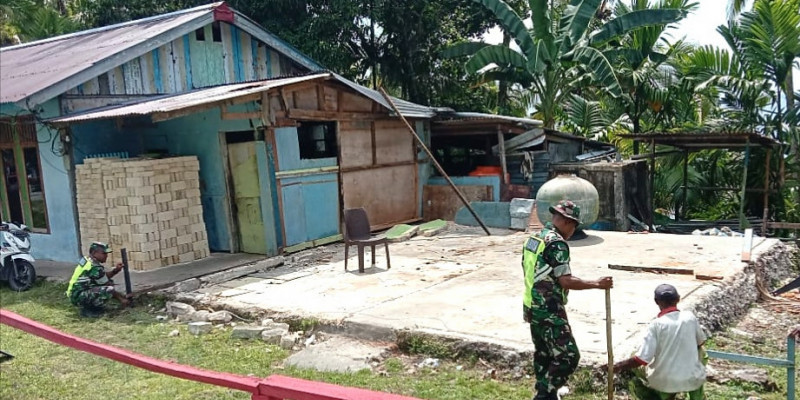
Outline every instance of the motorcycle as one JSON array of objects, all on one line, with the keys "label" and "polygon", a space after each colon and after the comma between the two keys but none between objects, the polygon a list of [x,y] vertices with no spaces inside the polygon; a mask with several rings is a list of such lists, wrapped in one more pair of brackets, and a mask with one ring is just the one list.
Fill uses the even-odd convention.
[{"label": "motorcycle", "polygon": [[33,264],[36,260],[29,254],[31,247],[31,241],[28,227],[23,224],[17,225],[12,223],[2,222],[0,225],[0,280],[8,281],[9,285],[13,291],[25,291],[31,288],[34,284],[36,280],[36,273]]}]

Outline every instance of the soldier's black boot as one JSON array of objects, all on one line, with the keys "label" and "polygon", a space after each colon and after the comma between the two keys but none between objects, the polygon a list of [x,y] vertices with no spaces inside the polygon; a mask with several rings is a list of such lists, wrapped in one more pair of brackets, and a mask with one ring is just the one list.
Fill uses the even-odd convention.
[{"label": "soldier's black boot", "polygon": [[81,317],[90,318],[98,318],[102,316],[104,311],[102,308],[93,307],[89,306],[86,306],[81,308],[80,315]]},{"label": "soldier's black boot", "polygon": [[556,392],[547,392],[539,391],[533,398],[532,400],[558,400],[558,398]]}]

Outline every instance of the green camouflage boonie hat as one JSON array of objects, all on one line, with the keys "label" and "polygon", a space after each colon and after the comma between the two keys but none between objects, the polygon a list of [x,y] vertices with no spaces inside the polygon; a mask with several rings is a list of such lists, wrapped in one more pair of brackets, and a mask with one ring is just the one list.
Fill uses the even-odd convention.
[{"label": "green camouflage boonie hat", "polygon": [[561,215],[578,223],[580,223],[580,207],[573,202],[569,200],[563,200],[554,206],[549,207],[549,211],[553,214],[557,213]]},{"label": "green camouflage boonie hat", "polygon": [[112,252],[112,250],[108,244],[100,242],[94,242],[90,245],[89,250],[89,252],[92,253],[99,250],[100,251],[107,254]]}]

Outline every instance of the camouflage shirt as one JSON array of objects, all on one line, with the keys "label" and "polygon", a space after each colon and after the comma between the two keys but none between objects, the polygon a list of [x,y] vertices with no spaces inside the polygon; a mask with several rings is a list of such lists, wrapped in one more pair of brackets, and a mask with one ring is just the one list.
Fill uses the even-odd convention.
[{"label": "camouflage shirt", "polygon": [[537,261],[532,302],[532,309],[544,310],[558,315],[565,314],[564,307],[567,301],[567,290],[562,288],[558,282],[560,276],[571,275],[570,262],[570,252],[569,247],[561,235],[560,235],[549,222],[544,229],[534,235],[544,240],[547,246],[542,255]]},{"label": "camouflage shirt", "polygon": [[109,281],[106,275],[103,265],[93,260],[92,259],[92,264],[90,269],[83,271],[75,282],[72,291],[72,296],[75,296],[76,294],[93,287],[106,285]]}]

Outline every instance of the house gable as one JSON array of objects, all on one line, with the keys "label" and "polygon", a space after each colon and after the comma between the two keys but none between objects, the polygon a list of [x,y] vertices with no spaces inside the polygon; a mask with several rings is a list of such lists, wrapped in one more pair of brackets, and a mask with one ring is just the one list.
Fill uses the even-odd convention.
[{"label": "house gable", "polygon": [[125,102],[141,95],[175,94],[199,88],[308,73],[308,68],[291,59],[238,26],[224,22],[217,21],[201,27],[72,88],[62,95],[62,114]]},{"label": "house gable", "polygon": [[[4,88],[0,101],[32,105],[39,104],[70,91],[70,95],[92,93],[112,95],[112,89],[126,95],[158,94],[159,86],[164,93],[204,86],[210,82],[227,83],[247,80],[249,70],[253,69],[253,78],[258,72],[255,67],[241,65],[254,57],[258,61],[260,41],[264,46],[264,58],[274,55],[267,52],[268,48],[280,55],[278,64],[283,57],[289,59],[286,70],[299,67],[300,71],[321,70],[321,66],[224,3],[216,3],[188,10],[91,30],[2,49],[1,75]],[[213,21],[220,25],[220,35],[226,35],[227,43],[220,38],[221,48],[192,42],[197,30],[210,31]],[[197,85],[191,72],[193,65],[199,73]],[[182,56],[184,63],[173,62]],[[107,86],[109,94],[100,93]],[[218,61],[220,52],[224,61]],[[221,64],[223,73],[217,73]],[[262,76],[267,76],[266,66]],[[192,49],[196,58],[192,61]],[[160,68],[156,69],[156,57]]]}]

